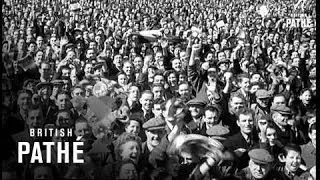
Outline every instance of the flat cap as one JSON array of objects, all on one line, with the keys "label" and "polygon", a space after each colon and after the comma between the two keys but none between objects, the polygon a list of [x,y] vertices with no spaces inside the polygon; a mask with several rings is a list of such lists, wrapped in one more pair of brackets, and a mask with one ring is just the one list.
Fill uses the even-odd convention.
[{"label": "flat cap", "polygon": [[207,103],[204,99],[197,97],[195,98],[194,98],[190,100],[185,104],[189,106],[192,105],[196,105],[205,106]]},{"label": "flat cap", "polygon": [[275,106],[271,106],[271,111],[273,111],[277,112],[281,114],[287,115],[291,115],[292,113],[290,108],[284,105],[273,105]]},{"label": "flat cap", "polygon": [[49,86],[51,89],[53,86],[53,84],[49,82],[41,82],[37,84],[35,88],[36,88],[37,91],[43,88],[44,87]]},{"label": "flat cap", "polygon": [[160,117],[156,117],[152,118],[143,124],[143,128],[147,130],[154,130],[161,129],[165,128],[166,122]]},{"label": "flat cap", "polygon": [[255,162],[255,163],[264,164],[268,164],[273,162],[274,160],[273,156],[265,149],[254,149],[250,150],[248,154],[251,160]]},{"label": "flat cap", "polygon": [[228,128],[218,124],[216,125],[215,125],[206,130],[206,134],[214,138],[215,139],[221,140],[225,140],[227,138],[223,137],[229,134],[229,132],[230,132]]},{"label": "flat cap", "polygon": [[260,89],[258,90],[257,90],[255,94],[257,98],[261,99],[270,98],[270,95],[268,91],[264,89]]},{"label": "flat cap", "polygon": [[66,43],[65,49],[72,48],[74,47],[74,44],[72,43],[68,43],[67,45]]},{"label": "flat cap", "polygon": [[53,80],[50,82],[54,85],[63,85],[64,84],[63,80],[61,80],[55,79],[57,80]]}]

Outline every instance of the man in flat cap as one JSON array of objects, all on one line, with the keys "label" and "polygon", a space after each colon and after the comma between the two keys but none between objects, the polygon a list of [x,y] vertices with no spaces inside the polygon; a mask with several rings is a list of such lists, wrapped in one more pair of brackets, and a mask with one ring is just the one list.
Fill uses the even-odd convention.
[{"label": "man in flat cap", "polygon": [[[303,137],[299,136],[293,129],[297,128],[288,124],[288,122],[291,118],[292,113],[290,108],[285,105],[275,105],[271,107],[272,124],[273,122],[276,126],[276,129],[279,141],[284,145],[288,143],[299,143],[300,145],[300,141],[302,141]],[[295,131],[298,132],[298,131],[299,130]]]},{"label": "man in flat cap", "polygon": [[155,117],[153,118],[152,118],[143,124],[143,126],[142,126],[145,131],[145,132],[147,139],[146,141],[142,143],[142,149],[141,154],[143,167],[145,168],[144,171],[148,174],[152,170],[151,168],[152,166],[149,161],[149,157],[150,153],[155,147],[159,145],[162,139],[165,135],[165,128],[166,122],[160,117]]},{"label": "man in flat cap", "polygon": [[263,89],[260,89],[255,92],[256,97],[256,103],[255,103],[251,105],[251,109],[254,110],[256,120],[258,120],[264,115],[268,114],[269,112],[269,108],[268,106],[270,98],[270,95],[267,90]]},{"label": "man in flat cap", "polygon": [[261,179],[274,180],[280,180],[282,179],[276,171],[272,169],[271,165],[274,160],[274,158],[267,150],[263,149],[253,149],[248,153],[250,158],[248,167],[245,168],[238,172],[236,176],[240,178],[242,180],[254,180]]},{"label": "man in flat cap", "polygon": [[189,110],[191,114],[192,120],[187,125],[194,134],[200,134],[204,135],[205,134],[205,130],[203,131],[200,130],[203,129],[203,124],[204,124],[202,116],[203,116],[204,112],[204,108],[207,103],[204,98],[198,97],[197,97],[188,101],[187,104]]}]

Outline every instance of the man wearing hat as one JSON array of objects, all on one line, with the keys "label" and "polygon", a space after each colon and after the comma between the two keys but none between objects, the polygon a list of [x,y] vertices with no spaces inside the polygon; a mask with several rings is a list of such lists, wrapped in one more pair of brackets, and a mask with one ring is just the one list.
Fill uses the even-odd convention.
[{"label": "man wearing hat", "polygon": [[195,98],[190,100],[187,103],[188,108],[191,114],[192,119],[187,125],[194,134],[200,134],[205,135],[205,131],[203,119],[202,117],[204,113],[204,108],[207,103],[204,98],[198,97]]},{"label": "man wearing hat", "polygon": [[279,141],[284,145],[288,143],[295,143],[299,142],[296,140],[298,140],[294,132],[288,122],[289,119],[291,119],[292,113],[291,114],[291,109],[285,105],[275,105],[271,106],[271,116],[273,121],[271,122],[274,123],[276,126],[276,132],[278,136]]},{"label": "man wearing hat", "polygon": [[156,117],[152,118],[143,124],[143,126],[142,126],[145,131],[145,132],[147,139],[146,141],[142,143],[142,148],[141,155],[142,159],[141,161],[143,166],[141,166],[147,168],[144,170],[148,173],[149,171],[150,173],[152,169],[151,168],[152,166],[149,161],[149,157],[150,153],[156,146],[160,145],[162,138],[166,138],[165,135],[165,128],[166,122],[160,117]]},{"label": "man wearing hat", "polygon": [[219,124],[216,124],[216,125],[209,127],[206,131],[206,135],[209,136],[209,137],[219,141],[222,142],[226,140],[226,137],[229,133],[230,132],[228,128]]},{"label": "man wearing hat", "polygon": [[256,103],[255,103],[251,105],[251,109],[254,110],[256,120],[258,120],[264,115],[268,114],[269,112],[269,108],[268,106],[270,98],[270,95],[268,91],[264,89],[260,89],[255,92],[256,97]]},{"label": "man wearing hat", "polygon": [[250,158],[248,167],[245,168],[238,172],[236,176],[240,178],[242,180],[255,180],[259,179],[274,180],[280,180],[282,179],[280,175],[274,170],[272,168],[272,163],[274,160],[274,158],[267,150],[263,149],[252,149],[248,154]]}]

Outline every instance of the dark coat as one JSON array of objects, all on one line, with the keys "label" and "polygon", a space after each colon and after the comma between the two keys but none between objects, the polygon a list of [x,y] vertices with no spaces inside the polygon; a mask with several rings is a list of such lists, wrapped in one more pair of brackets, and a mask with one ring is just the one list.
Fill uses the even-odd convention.
[{"label": "dark coat", "polygon": [[[239,170],[244,168],[247,166],[248,166],[249,159],[248,152],[249,151],[257,144],[258,144],[258,139],[257,135],[254,134],[256,133],[252,133],[251,138],[251,142],[249,145],[242,135],[241,132],[238,133],[230,137],[226,140],[225,140],[223,144],[226,149],[234,153],[235,157],[236,157],[235,168]],[[241,148],[246,149],[246,152],[245,152],[241,154],[236,154],[234,151],[240,148]]]}]

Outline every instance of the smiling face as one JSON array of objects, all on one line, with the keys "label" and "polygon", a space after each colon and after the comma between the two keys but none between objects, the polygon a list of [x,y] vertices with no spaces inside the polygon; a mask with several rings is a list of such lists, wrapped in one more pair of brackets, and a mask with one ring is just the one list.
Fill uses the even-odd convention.
[{"label": "smiling face", "polygon": [[299,168],[299,167],[301,164],[301,154],[298,152],[291,150],[289,150],[287,156],[285,156],[284,160],[285,164],[285,168],[289,171],[292,172],[296,172]]},{"label": "smiling face", "polygon": [[140,156],[141,150],[140,146],[139,146],[138,142],[134,141],[129,141],[121,145],[120,150],[120,156],[122,160],[127,160],[129,159],[132,160],[136,165],[138,161]]},{"label": "smiling face", "polygon": [[303,104],[307,105],[310,104],[311,98],[312,96],[310,91],[308,90],[304,91],[300,96],[300,100],[301,100]]},{"label": "smiling face", "polygon": [[134,135],[138,135],[140,131],[140,123],[138,121],[134,120],[130,120],[128,125],[125,127],[125,131],[129,133],[136,134]]}]

